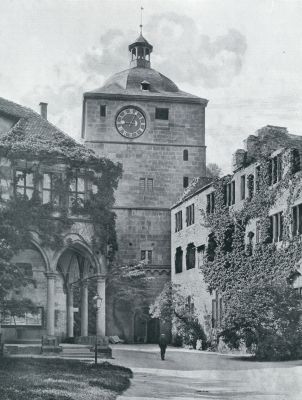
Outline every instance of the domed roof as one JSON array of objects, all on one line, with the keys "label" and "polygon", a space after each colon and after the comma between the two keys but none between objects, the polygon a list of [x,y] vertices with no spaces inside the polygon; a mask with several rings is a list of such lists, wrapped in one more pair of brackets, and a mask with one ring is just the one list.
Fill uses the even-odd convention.
[{"label": "domed roof", "polygon": [[[108,79],[107,79],[102,87],[92,91],[86,94],[100,93],[98,94],[116,94],[154,96],[176,97],[197,98],[199,97],[187,93],[180,90],[175,83],[165,76],[152,68],[143,68],[135,67],[120,72],[113,75]],[[142,90],[142,83],[150,83],[149,90]]]}]

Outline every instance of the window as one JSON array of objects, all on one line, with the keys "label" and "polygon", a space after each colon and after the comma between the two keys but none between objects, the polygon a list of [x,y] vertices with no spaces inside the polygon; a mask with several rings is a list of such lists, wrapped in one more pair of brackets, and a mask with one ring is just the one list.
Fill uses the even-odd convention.
[{"label": "window", "polygon": [[146,81],[142,81],[144,82],[141,82],[141,89],[147,91],[151,90],[150,89],[150,83]]},{"label": "window", "polygon": [[85,198],[85,183],[84,178],[77,176],[71,179],[69,190],[69,206],[72,207],[83,207]]},{"label": "window", "polygon": [[235,204],[235,181],[232,181],[224,186],[224,204],[228,206]]},{"label": "window", "polygon": [[216,328],[217,326],[217,304],[216,299],[212,299],[212,328]]},{"label": "window", "polygon": [[256,244],[259,244],[260,242],[260,238],[261,232],[260,227],[260,223],[258,220],[256,223]]},{"label": "window", "polygon": [[208,214],[210,214],[214,213],[215,209],[215,201],[214,192],[213,192],[207,195],[207,206],[206,210]]},{"label": "window", "polygon": [[141,250],[141,260],[146,262],[147,264],[151,264],[152,262],[152,250]]},{"label": "window", "polygon": [[249,199],[252,199],[254,194],[254,176],[253,174],[249,174],[247,180],[248,196]]},{"label": "window", "polygon": [[270,217],[271,233],[271,238],[273,242],[278,242],[282,240],[283,230],[283,213],[281,212],[275,214]]},{"label": "window", "polygon": [[188,161],[188,151],[186,148],[183,152],[183,159],[184,161]]},{"label": "window", "polygon": [[198,268],[201,268],[204,263],[205,247],[205,245],[201,245],[197,247],[197,254]]},{"label": "window", "polygon": [[51,173],[44,173],[43,175],[42,194],[42,200],[43,204],[45,204],[50,203],[54,205],[58,205],[59,201],[58,196],[55,196],[54,191],[54,175]]},{"label": "window", "polygon": [[175,258],[175,273],[180,273],[182,272],[183,256],[183,251],[181,247],[177,247],[176,249]]},{"label": "window", "polygon": [[153,192],[153,178],[147,178],[147,191],[149,192]]},{"label": "window", "polygon": [[145,190],[145,178],[140,178],[139,181],[139,188],[140,192],[144,192]]},{"label": "window", "polygon": [[231,192],[231,203],[232,205],[235,204],[235,181],[232,181],[231,184],[232,189]]},{"label": "window", "polygon": [[101,105],[100,108],[100,117],[106,117],[106,105]]},{"label": "window", "polygon": [[189,178],[185,176],[184,178],[183,176],[183,187],[186,188],[188,187],[189,183]]},{"label": "window", "polygon": [[255,188],[256,192],[259,192],[260,188],[260,165],[259,165],[257,166],[256,167],[255,171],[256,183]]},{"label": "window", "polygon": [[241,200],[244,200],[245,198],[245,184],[246,182],[245,175],[242,175],[241,178],[241,185],[240,187],[241,191],[240,189],[241,195]]},{"label": "window", "polygon": [[193,243],[189,243],[186,250],[186,268],[187,270],[195,268],[196,253],[196,249],[194,244]]},{"label": "window", "polygon": [[194,224],[194,204],[189,205],[191,206],[186,207],[186,225],[189,226],[193,224]]},{"label": "window", "polygon": [[269,185],[275,184],[276,183],[282,179],[282,156],[283,155],[279,154],[271,159],[270,159],[268,167],[269,171],[268,170],[268,175]]},{"label": "window", "polygon": [[292,210],[292,234],[293,236],[300,235],[302,232],[302,204],[300,204],[298,205],[293,207]]},{"label": "window", "polygon": [[167,108],[156,108],[155,113],[155,119],[162,120],[168,120],[169,118],[169,109]]},{"label": "window", "polygon": [[293,174],[299,171],[300,171],[300,155],[298,149],[293,149],[291,153],[292,155],[292,172]]},{"label": "window", "polygon": [[177,232],[181,230],[182,230],[182,211],[178,211],[175,215],[175,232]]},{"label": "window", "polygon": [[139,191],[141,192],[145,192],[145,191],[149,192],[153,192],[154,185],[154,181],[153,178],[140,178],[139,181]]},{"label": "window", "polygon": [[215,252],[217,245],[214,233],[210,233],[208,236],[207,256],[208,261],[214,261],[215,256]]},{"label": "window", "polygon": [[34,184],[33,173],[29,173],[24,171],[17,170],[15,175],[16,181],[15,192],[29,199],[31,199],[33,194],[34,188]]}]

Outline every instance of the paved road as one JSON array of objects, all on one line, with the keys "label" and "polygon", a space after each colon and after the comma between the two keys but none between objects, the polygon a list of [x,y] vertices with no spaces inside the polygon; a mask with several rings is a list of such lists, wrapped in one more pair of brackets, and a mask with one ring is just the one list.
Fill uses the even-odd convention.
[{"label": "paved road", "polygon": [[117,400],[182,400],[199,399],[226,400],[230,399],[243,400],[302,400],[302,361],[289,362],[261,363],[238,357],[179,349],[168,348],[166,360],[160,361],[158,348],[156,346],[144,345],[139,346],[115,345],[113,349],[114,363],[130,367],[134,373],[131,387]]}]

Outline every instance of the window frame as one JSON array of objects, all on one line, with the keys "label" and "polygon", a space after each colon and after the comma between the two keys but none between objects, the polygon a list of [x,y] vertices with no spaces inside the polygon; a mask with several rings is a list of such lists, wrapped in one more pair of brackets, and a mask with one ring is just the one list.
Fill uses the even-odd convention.
[{"label": "window frame", "polygon": [[[29,172],[25,170],[16,168],[14,172],[15,181],[14,188],[15,195],[17,195],[17,193],[23,197],[23,198],[27,197],[29,200],[32,199],[35,189],[35,180],[34,174],[33,172]],[[18,184],[19,180],[18,177],[18,173],[22,173],[22,179],[24,183],[24,185],[22,185]],[[27,183],[27,177],[28,175],[32,175],[32,185],[28,186]],[[30,198],[27,193],[28,189],[31,192],[32,190]],[[23,193],[17,190],[19,189],[23,189]]]},{"label": "window frame", "polygon": [[193,203],[186,207],[186,225],[187,227],[193,225],[195,222],[195,203]]},{"label": "window frame", "polygon": [[169,121],[169,108],[157,107],[155,109],[155,120],[168,121]]}]

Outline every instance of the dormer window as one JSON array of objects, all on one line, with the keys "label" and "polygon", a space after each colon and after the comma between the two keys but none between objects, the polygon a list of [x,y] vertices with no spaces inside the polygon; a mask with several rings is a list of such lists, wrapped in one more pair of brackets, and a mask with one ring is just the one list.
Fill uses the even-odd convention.
[{"label": "dormer window", "polygon": [[149,91],[150,89],[150,83],[146,81],[142,81],[141,84],[141,89],[144,91]]}]

